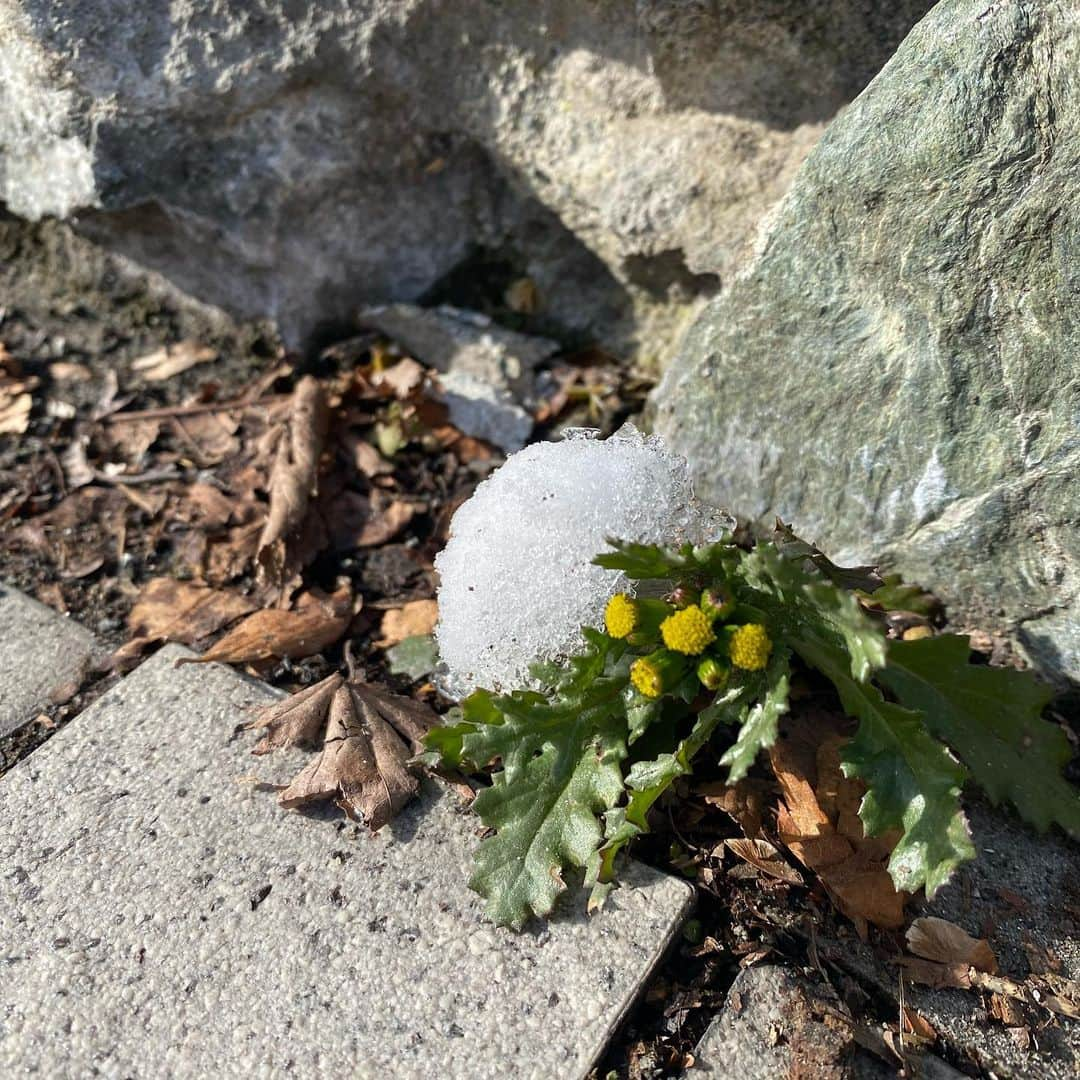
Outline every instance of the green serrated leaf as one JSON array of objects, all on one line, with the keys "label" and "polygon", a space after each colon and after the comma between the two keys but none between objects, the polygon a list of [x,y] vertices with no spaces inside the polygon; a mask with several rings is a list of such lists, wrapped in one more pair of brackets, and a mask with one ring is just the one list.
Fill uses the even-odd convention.
[{"label": "green serrated leaf", "polygon": [[427,634],[408,637],[386,650],[389,670],[392,674],[403,675],[413,680],[417,680],[433,672],[438,662],[438,650],[434,635]]},{"label": "green serrated leaf", "polygon": [[677,778],[690,772],[692,759],[711,737],[720,722],[744,722],[748,709],[742,702],[750,693],[745,686],[730,690],[698,714],[690,733],[680,741],[675,753],[660,754],[654,759],[635,762],[625,778],[630,797],[626,806],[613,808],[605,816],[604,843],[590,869],[588,884],[602,884],[612,879],[615,859],[624,846],[637,836],[647,831],[647,815],[654,803]]},{"label": "green serrated leaf", "polygon": [[880,588],[885,582],[874,566],[841,567],[834,563],[816,546],[799,538],[790,526],[777,517],[773,536],[776,546],[785,559],[806,560],[818,569],[834,584],[844,589],[870,591]]},{"label": "green serrated leaf", "polygon": [[663,705],[662,700],[646,698],[632,687],[628,687],[624,692],[623,698],[628,726],[628,743],[632,745],[661,714]]},{"label": "green serrated leaf", "polygon": [[677,577],[691,563],[693,548],[688,543],[676,551],[655,545],[625,542],[617,539],[609,539],[609,543],[615,550],[609,553],[599,554],[592,560],[595,564],[607,569],[621,571],[634,580],[664,579]]},{"label": "green serrated leaf", "polygon": [[923,711],[929,729],[955,750],[994,803],[1008,799],[1025,819],[1044,832],[1053,822],[1080,839],[1080,791],[1066,780],[1061,772],[1071,759],[1071,749],[1064,732],[1040,717],[1053,692],[1027,672],[969,664],[970,648],[967,639],[955,634],[913,641],[890,643],[888,664],[877,676],[905,706]]},{"label": "green serrated leaf", "polygon": [[882,586],[871,593],[867,593],[868,599],[887,611],[908,611],[924,616],[929,616],[941,609],[941,602],[932,594],[927,592],[919,585],[904,583],[900,575],[889,575]]},{"label": "green serrated leaf", "polygon": [[480,818],[497,833],[480,844],[471,885],[487,899],[487,913],[498,923],[520,926],[530,914],[546,915],[564,886],[562,874],[566,866],[587,867],[603,836],[598,816],[613,807],[623,793],[621,761],[626,752],[627,722],[623,700],[628,681],[625,644],[591,629],[581,654],[571,659],[548,695],[526,690],[498,696],[478,689],[463,702],[461,723],[429,733],[428,746],[440,752],[444,764],[482,766],[499,760],[502,766],[473,804]]},{"label": "green serrated leaf", "polygon": [[875,836],[895,828],[902,834],[890,857],[888,868],[896,888],[911,892],[923,886],[931,897],[960,863],[976,856],[958,799],[966,772],[925,729],[921,715],[886,701],[873,684],[859,684],[840,671],[831,674],[846,712],[860,721],[855,737],[843,746],[842,765],[846,775],[861,777],[868,789],[858,812],[868,835]]},{"label": "green serrated leaf", "polygon": [[739,731],[736,741],[720,759],[720,763],[730,767],[728,782],[733,785],[744,777],[756,759],[759,752],[773,745],[777,737],[779,717],[787,712],[789,681],[788,655],[785,649],[776,649],[765,673],[764,688],[761,696],[750,709]]},{"label": "green serrated leaf", "polygon": [[859,682],[865,682],[874,670],[885,665],[886,643],[881,629],[870,620],[852,594],[826,581],[818,574],[782,557],[772,544],[760,544],[741,560],[737,573],[743,584],[739,603],[762,608],[770,626],[778,628],[791,646],[805,658],[802,642],[813,651],[825,650],[834,656],[843,654],[852,676]]},{"label": "green serrated leaf", "polygon": [[607,541],[616,551],[599,555],[592,559],[594,563],[608,569],[621,571],[634,581],[669,580],[684,578],[724,579],[731,573],[739,557],[738,549],[733,545],[730,536],[726,535],[717,542],[697,547],[687,543],[676,549],[653,545],[629,543],[615,539]]},{"label": "green serrated leaf", "polygon": [[559,743],[550,743],[511,781],[505,771],[495,775],[492,786],[479,794],[473,805],[484,823],[498,832],[480,844],[470,885],[487,899],[486,912],[498,924],[520,927],[531,914],[546,916],[565,887],[562,872],[566,866],[585,867],[601,841],[602,833],[598,815],[612,808],[623,793],[623,780],[620,762],[625,753],[621,718],[609,715],[597,726],[597,718],[584,712],[567,729]]}]

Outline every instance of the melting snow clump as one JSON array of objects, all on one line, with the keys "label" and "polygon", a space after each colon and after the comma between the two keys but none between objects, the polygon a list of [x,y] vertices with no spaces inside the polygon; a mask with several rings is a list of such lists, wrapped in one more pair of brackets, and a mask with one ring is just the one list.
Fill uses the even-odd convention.
[{"label": "melting snow clump", "polygon": [[533,661],[556,658],[580,647],[582,625],[602,627],[604,608],[612,593],[629,588],[624,575],[592,565],[591,558],[609,549],[606,538],[673,544],[706,542],[734,524],[728,517],[699,504],[693,497],[685,461],[667,450],[659,437],[645,437],[630,427],[603,441],[590,432],[573,432],[563,442],[534,444],[511,456],[454,515],[449,543],[435,562],[440,575],[438,640],[447,692],[460,699],[479,686],[503,692],[531,685],[528,669]]}]

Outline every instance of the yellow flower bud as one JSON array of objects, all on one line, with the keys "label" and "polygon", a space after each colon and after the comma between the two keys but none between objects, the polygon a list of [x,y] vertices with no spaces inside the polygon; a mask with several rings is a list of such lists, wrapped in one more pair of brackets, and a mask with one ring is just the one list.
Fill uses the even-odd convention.
[{"label": "yellow flower bud", "polygon": [[695,604],[674,613],[663,621],[660,628],[664,644],[670,649],[689,656],[700,655],[715,639],[711,619]]},{"label": "yellow flower bud", "polygon": [[736,628],[731,632],[728,644],[729,655],[733,665],[744,670],[752,671],[763,670],[767,665],[772,649],[772,642],[764,626],[757,624],[747,624]]},{"label": "yellow flower bud", "polygon": [[702,659],[698,665],[697,670],[698,679],[706,689],[714,691],[725,685],[731,671],[714,657],[708,656]]},{"label": "yellow flower bud", "polygon": [[659,650],[647,656],[637,659],[630,668],[630,679],[633,686],[646,698],[655,699],[676,686],[685,673],[685,663],[682,658],[664,650]]}]

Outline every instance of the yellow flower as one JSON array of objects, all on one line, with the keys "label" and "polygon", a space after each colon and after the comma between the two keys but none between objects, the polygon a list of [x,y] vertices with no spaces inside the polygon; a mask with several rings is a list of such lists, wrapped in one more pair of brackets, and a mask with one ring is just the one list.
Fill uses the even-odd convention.
[{"label": "yellow flower", "polygon": [[656,699],[677,686],[687,671],[686,661],[680,656],[668,651],[661,649],[635,661],[630,670],[631,683],[645,698]]},{"label": "yellow flower", "polygon": [[639,620],[639,612],[637,602],[625,593],[616,593],[609,601],[606,607],[604,618],[607,632],[612,638],[623,639],[627,637],[637,628]]},{"label": "yellow flower", "polygon": [[661,634],[665,645],[670,649],[691,656],[700,655],[715,639],[711,621],[699,606],[693,605],[672,614],[661,623]]},{"label": "yellow flower", "polygon": [[645,697],[653,699],[660,697],[663,692],[663,684],[662,673],[649,657],[642,657],[635,661],[631,667],[630,674],[631,681],[635,688]]},{"label": "yellow flower", "polygon": [[772,648],[772,643],[764,626],[757,624],[747,624],[738,627],[731,633],[729,644],[729,654],[733,665],[742,669],[752,671],[762,670],[766,667]]}]

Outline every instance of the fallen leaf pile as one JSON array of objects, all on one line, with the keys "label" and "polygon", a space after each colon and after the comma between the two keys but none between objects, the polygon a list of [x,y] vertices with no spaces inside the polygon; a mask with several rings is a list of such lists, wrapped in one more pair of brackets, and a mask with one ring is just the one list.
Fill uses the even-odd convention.
[{"label": "fallen leaf pile", "polygon": [[895,832],[867,838],[857,811],[866,789],[860,781],[843,776],[840,766],[840,750],[846,737],[832,731],[815,743],[805,738],[811,722],[799,726],[804,738],[789,734],[778,739],[768,754],[783,795],[777,811],[777,830],[781,841],[804,866],[813,871],[841,911],[855,922],[864,936],[866,923],[893,930],[903,925],[906,894],[897,891],[885,866],[898,838]]},{"label": "fallen leaf pile", "polygon": [[[866,789],[861,781],[845,777],[840,767],[840,750],[846,738],[835,717],[808,707],[797,719],[791,718],[769,753],[776,783],[747,778],[732,786],[722,782],[701,784],[695,790],[708,804],[727,813],[740,827],[746,838],[725,839],[723,847],[768,878],[793,886],[807,883],[792,861],[810,871],[841,912],[850,919],[865,939],[868,924],[892,930],[903,926],[906,895],[895,890],[885,865],[898,837],[893,833],[867,838],[857,812]],[[775,828],[771,827],[769,809],[775,812]]]},{"label": "fallen leaf pile", "polygon": [[[0,548],[31,555],[50,565],[58,580],[41,598],[67,609],[63,583],[114,577],[112,590],[128,596],[127,639],[113,656],[117,670],[127,670],[147,648],[168,640],[201,647],[224,631],[203,658],[253,666],[264,675],[274,663],[317,656],[351,634],[367,634],[372,649],[387,649],[407,637],[429,634],[436,618],[432,557],[444,541],[452,510],[500,459],[496,451],[451,427],[425,367],[408,357],[396,359],[369,339],[327,353],[345,359],[327,375],[294,377],[292,366],[281,363],[221,401],[212,383],[174,405],[134,410],[111,369],[91,407],[72,421],[67,443],[48,467],[24,470],[0,511],[11,521],[0,537]],[[144,356],[131,365],[144,379],[163,381],[213,360],[216,351],[189,340]],[[29,381],[5,352],[0,359],[0,396],[22,423],[30,414]],[[358,553],[379,551],[381,558],[358,558]],[[370,616],[363,613],[365,600],[375,603]]]}]

